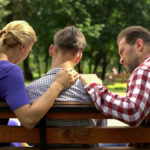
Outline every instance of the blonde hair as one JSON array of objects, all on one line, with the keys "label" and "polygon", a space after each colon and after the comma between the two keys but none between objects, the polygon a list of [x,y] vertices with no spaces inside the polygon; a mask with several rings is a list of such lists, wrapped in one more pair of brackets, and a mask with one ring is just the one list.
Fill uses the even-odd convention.
[{"label": "blonde hair", "polygon": [[16,20],[18,21],[13,21],[9,23],[1,30],[0,35],[0,45],[2,46],[6,46],[10,47],[15,46],[19,44],[23,44],[27,46],[31,46],[30,45],[35,43],[37,39],[34,29],[25,21],[21,20]]}]

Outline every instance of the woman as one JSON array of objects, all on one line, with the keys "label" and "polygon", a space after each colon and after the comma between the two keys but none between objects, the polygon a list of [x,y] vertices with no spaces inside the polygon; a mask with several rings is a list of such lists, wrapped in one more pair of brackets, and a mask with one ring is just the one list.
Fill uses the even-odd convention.
[{"label": "woman", "polygon": [[66,89],[67,88],[78,78],[78,74],[73,70],[61,70],[61,71],[57,73],[55,80],[49,89],[39,98],[31,105],[29,100],[25,91],[24,82],[24,81],[21,70],[16,64],[17,64],[23,61],[28,55],[31,49],[36,40],[36,36],[34,31],[33,29],[27,22],[23,21],[12,21],[4,27],[0,33],[0,99],[6,101],[21,123],[25,128],[33,128],[36,124],[47,112],[52,106],[56,98],[62,90]]}]

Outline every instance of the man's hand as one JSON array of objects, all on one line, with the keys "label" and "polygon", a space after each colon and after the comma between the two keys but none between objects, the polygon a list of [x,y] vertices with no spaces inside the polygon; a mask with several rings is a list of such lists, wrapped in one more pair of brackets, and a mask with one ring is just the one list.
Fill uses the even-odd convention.
[{"label": "man's hand", "polygon": [[97,74],[80,74],[80,77],[84,86],[92,83],[95,82],[99,84],[102,84],[102,80],[95,75]]},{"label": "man's hand", "polygon": [[62,89],[63,90],[68,88],[76,81],[79,76],[77,72],[75,70],[71,69],[67,70],[68,69],[64,69],[60,70],[56,75],[55,80],[56,83],[57,81],[58,85],[59,83]]}]

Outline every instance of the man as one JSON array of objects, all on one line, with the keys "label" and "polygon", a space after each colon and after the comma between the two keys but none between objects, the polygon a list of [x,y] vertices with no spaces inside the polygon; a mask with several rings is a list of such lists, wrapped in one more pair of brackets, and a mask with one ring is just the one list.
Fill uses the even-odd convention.
[{"label": "man", "polygon": [[101,85],[94,83],[92,79],[83,75],[81,77],[84,85],[86,85],[85,89],[89,94],[94,102],[96,107],[103,113],[107,116],[114,118],[115,118],[128,124],[128,125],[135,126],[140,124],[150,112],[150,32],[146,29],[140,26],[132,26],[127,28],[120,32],[117,39],[118,47],[119,47],[120,63],[124,65],[127,71],[131,74],[127,84],[127,89],[126,96],[122,97],[116,94],[112,93],[105,87]]},{"label": "man", "polygon": [[[44,93],[54,80],[56,74],[61,68],[65,68],[74,69],[74,68],[80,61],[82,57],[82,53],[86,46],[86,42],[85,38],[83,34],[80,30],[73,26],[68,26],[56,33],[54,37],[54,45],[51,45],[49,51],[50,56],[52,56],[52,69],[44,75],[44,76],[28,85],[26,88],[27,94],[28,92],[29,99],[33,102]],[[73,102],[71,101],[80,102],[91,102],[91,99],[87,94],[83,88],[82,82],[79,78],[70,88],[61,93],[59,97],[55,100],[57,101],[61,101]],[[48,124],[52,126],[81,126],[91,126],[96,125],[94,120],[57,120],[59,121],[54,120],[50,120],[49,119]],[[101,124],[102,126],[102,121]]]}]

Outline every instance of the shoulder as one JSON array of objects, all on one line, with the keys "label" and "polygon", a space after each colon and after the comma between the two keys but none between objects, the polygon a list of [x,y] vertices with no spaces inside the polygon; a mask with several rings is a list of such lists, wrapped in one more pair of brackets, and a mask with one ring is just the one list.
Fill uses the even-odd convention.
[{"label": "shoulder", "polygon": [[16,65],[13,65],[9,70],[8,72],[9,76],[13,76],[12,77],[14,76],[19,77],[17,76],[23,77],[23,75],[22,71],[20,67]]},{"label": "shoulder", "polygon": [[50,85],[53,81],[55,77],[55,75],[48,74],[50,73],[48,72],[41,77],[30,82],[27,86],[28,87],[36,85],[40,86],[38,85],[44,85],[48,84],[50,87]]},{"label": "shoulder", "polygon": [[137,81],[138,79],[139,83],[141,81],[146,81],[150,76],[150,64],[148,63],[144,63],[142,64],[134,70],[132,74],[131,74],[129,79],[131,79],[128,81]]},{"label": "shoulder", "polygon": [[61,68],[55,68],[50,70],[41,77],[35,80],[30,82],[27,86],[27,88],[35,85],[42,86],[48,85],[48,87],[51,85],[55,78],[56,74],[60,69]]},{"label": "shoulder", "polygon": [[19,66],[18,66],[7,61],[0,61],[0,77],[9,76],[7,75],[12,75],[13,73],[17,74],[19,71],[21,73],[22,72]]}]

